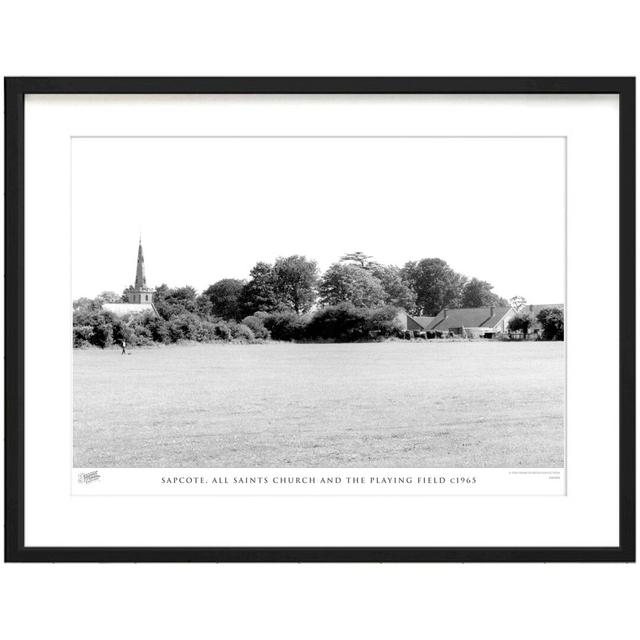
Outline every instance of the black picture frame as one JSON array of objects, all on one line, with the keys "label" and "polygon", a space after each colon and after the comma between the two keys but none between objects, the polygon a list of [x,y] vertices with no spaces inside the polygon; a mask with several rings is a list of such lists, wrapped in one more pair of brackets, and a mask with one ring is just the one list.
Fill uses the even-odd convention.
[{"label": "black picture frame", "polygon": [[[635,78],[625,77],[322,77],[26,77],[5,79],[5,562],[635,562]],[[239,547],[25,547],[24,534],[25,501],[24,480],[24,154],[24,99],[27,94],[518,94],[616,94],[619,99],[620,290],[619,489],[619,546],[613,547]]]}]

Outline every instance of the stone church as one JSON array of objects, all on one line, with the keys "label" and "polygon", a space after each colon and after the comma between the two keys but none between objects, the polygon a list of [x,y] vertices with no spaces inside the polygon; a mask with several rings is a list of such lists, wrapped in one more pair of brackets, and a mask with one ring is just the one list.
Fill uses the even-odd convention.
[{"label": "stone church", "polygon": [[103,309],[112,313],[117,316],[121,317],[127,315],[148,312],[157,317],[160,317],[153,303],[153,298],[154,290],[147,286],[143,250],[140,237],[138,251],[135,284],[126,291],[127,302],[115,303],[103,303]]}]

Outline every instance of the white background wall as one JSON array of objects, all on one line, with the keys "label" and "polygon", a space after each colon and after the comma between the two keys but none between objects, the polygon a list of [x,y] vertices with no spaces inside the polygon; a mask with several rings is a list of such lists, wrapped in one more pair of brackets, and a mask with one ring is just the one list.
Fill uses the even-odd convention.
[{"label": "white background wall", "polygon": [[[637,3],[612,0],[598,2],[545,0],[532,4],[506,1],[396,2],[329,0],[311,3],[295,1],[181,2],[115,0],[94,4],[59,0],[55,2],[4,2],[0,16],[0,64],[2,75],[637,75],[640,71]],[[167,565],[32,565],[3,565],[0,569],[0,625],[10,638],[241,638],[416,638],[570,638],[632,637],[638,628],[637,599],[640,592],[640,571],[637,566],[556,565],[387,565],[263,566]]]}]

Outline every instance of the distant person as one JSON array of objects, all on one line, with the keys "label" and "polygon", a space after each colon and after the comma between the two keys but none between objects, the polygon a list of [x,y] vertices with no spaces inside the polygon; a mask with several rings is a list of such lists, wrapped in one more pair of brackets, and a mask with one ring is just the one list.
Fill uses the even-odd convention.
[{"label": "distant person", "polygon": [[123,339],[121,342],[122,350],[121,355],[126,355],[126,341]]}]

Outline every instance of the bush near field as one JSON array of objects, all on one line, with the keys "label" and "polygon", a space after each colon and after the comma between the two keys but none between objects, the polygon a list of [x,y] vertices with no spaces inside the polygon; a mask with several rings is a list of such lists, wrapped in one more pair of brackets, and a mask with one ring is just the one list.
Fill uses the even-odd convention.
[{"label": "bush near field", "polygon": [[551,340],[564,341],[564,314],[561,309],[553,308],[545,308],[540,311],[536,317],[542,328],[542,339],[547,340]]},{"label": "bush near field", "polygon": [[132,315],[119,318],[106,311],[92,311],[88,312],[75,312],[73,319],[73,345],[79,348],[93,346],[105,348],[124,341],[130,346],[143,346],[155,344],[168,344],[186,341],[205,342],[223,341],[252,342],[256,341],[256,336],[250,326],[232,321],[205,319],[194,313],[186,312],[175,315],[168,320],[156,317],[149,313]]},{"label": "bush near field", "polygon": [[316,339],[331,340],[341,342],[350,342],[375,338],[398,337],[402,336],[402,328],[398,323],[397,317],[399,312],[397,308],[389,306],[370,309],[357,307],[349,303],[340,304],[324,307],[313,314],[306,328],[306,337],[311,340]]},{"label": "bush near field", "polygon": [[[132,346],[179,343],[184,341],[203,342],[236,342],[251,343],[269,340],[292,342],[349,342],[379,340],[403,336],[403,330],[399,322],[399,308],[387,306],[370,309],[357,307],[348,302],[321,308],[312,313],[300,315],[285,310],[272,313],[260,312],[246,317],[240,322],[215,318],[204,318],[193,312],[183,312],[166,319],[148,314],[142,314],[121,318],[103,310],[75,311],[73,318],[73,345],[77,348],[92,346],[106,348],[123,341]],[[564,339],[564,326],[563,311],[556,309],[544,309],[535,317],[541,327],[540,339],[554,341]],[[510,331],[528,329],[534,319],[515,317],[510,324]]]},{"label": "bush near field", "polygon": [[369,309],[359,308],[347,302],[337,305],[324,307],[310,314],[300,315],[285,311],[271,313],[261,312],[246,317],[241,321],[204,318],[193,312],[183,312],[166,319],[156,317],[148,313],[119,318],[104,310],[74,311],[73,324],[73,345],[78,348],[93,346],[105,348],[124,341],[130,346],[145,346],[155,344],[168,344],[186,341],[205,342],[243,342],[250,343],[267,340],[286,341],[318,341],[349,342],[402,336],[402,329],[398,322],[398,309],[391,306]]}]

